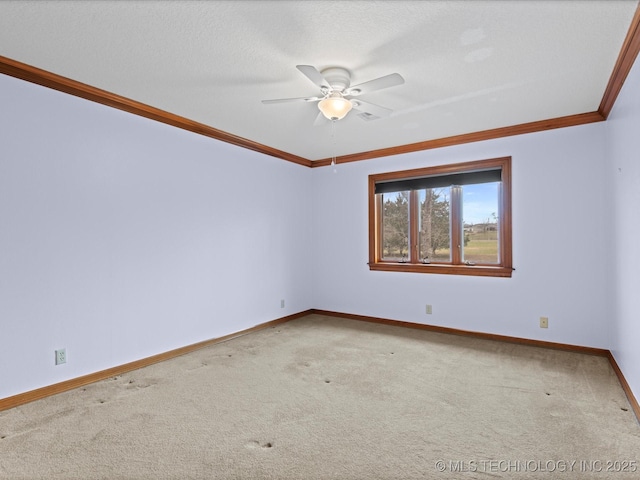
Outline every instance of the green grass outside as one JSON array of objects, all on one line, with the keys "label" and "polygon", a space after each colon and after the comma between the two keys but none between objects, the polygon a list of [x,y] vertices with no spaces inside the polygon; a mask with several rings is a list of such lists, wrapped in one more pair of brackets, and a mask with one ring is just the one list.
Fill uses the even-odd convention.
[{"label": "green grass outside", "polygon": [[[498,263],[498,249],[497,232],[482,232],[484,233],[469,234],[469,241],[464,248],[464,259],[476,263]],[[430,257],[430,261],[436,261],[448,262],[450,258],[450,249],[440,249],[436,251],[436,255]],[[391,252],[391,254],[385,254],[385,259],[389,260],[400,259],[401,256],[399,252]]]}]

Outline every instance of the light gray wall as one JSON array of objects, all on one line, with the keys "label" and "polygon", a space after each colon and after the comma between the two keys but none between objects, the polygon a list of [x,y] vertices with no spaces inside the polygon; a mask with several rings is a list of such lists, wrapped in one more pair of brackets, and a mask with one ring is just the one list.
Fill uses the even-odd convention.
[{"label": "light gray wall", "polygon": [[613,329],[611,350],[633,391],[636,398],[640,400],[640,211],[640,59],[636,61],[622,89],[606,124],[607,136],[607,168],[611,183],[610,190],[612,202],[608,215],[611,227],[610,240],[605,251],[608,259],[613,265],[610,280],[613,291],[613,307],[605,318],[605,322]]},{"label": "light gray wall", "polygon": [[[314,169],[314,200],[313,211],[315,222],[314,306],[320,309],[570,344],[608,348],[610,340],[610,312],[606,277],[608,257],[602,253],[610,249],[610,234],[600,227],[607,215],[604,152],[604,124],[599,123],[365,161],[339,165],[335,174],[330,168]],[[513,182],[513,259],[516,270],[511,279],[372,271],[368,269],[368,227],[367,178],[369,174],[497,157],[512,156]],[[549,316],[549,329],[539,329],[539,316]],[[433,315],[425,315],[425,304],[433,304]]]},{"label": "light gray wall", "polygon": [[[9,77],[0,75],[0,343],[5,361],[0,362],[0,399],[5,397],[229,333],[312,307],[308,259],[312,224],[305,198],[311,188],[311,169],[197,135]],[[54,349],[67,349],[68,364],[54,367]],[[280,309],[280,299],[286,300],[286,308]]]}]

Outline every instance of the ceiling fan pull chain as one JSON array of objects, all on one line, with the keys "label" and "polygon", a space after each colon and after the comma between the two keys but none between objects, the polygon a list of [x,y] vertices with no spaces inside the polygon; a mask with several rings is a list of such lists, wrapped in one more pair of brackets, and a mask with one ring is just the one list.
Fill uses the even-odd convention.
[{"label": "ceiling fan pull chain", "polygon": [[333,173],[337,173],[336,160],[336,146],[337,144],[335,134],[335,124],[337,120],[332,118],[331,123],[331,128],[332,148],[333,152],[331,164],[333,169]]}]

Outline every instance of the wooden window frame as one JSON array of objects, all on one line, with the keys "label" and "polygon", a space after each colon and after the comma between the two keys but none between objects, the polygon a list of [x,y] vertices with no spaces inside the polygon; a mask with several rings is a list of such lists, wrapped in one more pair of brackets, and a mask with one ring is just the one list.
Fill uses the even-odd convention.
[{"label": "wooden window frame", "polygon": [[[511,277],[513,269],[512,264],[512,223],[511,200],[511,156],[460,163],[369,175],[368,185],[369,223],[369,269],[379,271],[424,273],[500,277]],[[410,244],[409,261],[405,263],[394,261],[382,260],[381,229],[382,196],[375,194],[376,184],[389,181],[477,171],[501,168],[502,178],[499,201],[500,206],[499,241],[500,248],[499,263],[495,265],[468,265],[461,263],[459,249],[452,247],[452,263],[421,263],[418,258],[417,245],[418,230],[417,221],[410,219]],[[461,241],[459,229],[452,229],[452,245],[459,245]],[[460,223],[460,212],[454,208],[451,213],[452,217],[451,221]],[[415,190],[410,197],[415,213],[418,200]],[[459,189],[454,188],[451,195],[459,195]]]}]

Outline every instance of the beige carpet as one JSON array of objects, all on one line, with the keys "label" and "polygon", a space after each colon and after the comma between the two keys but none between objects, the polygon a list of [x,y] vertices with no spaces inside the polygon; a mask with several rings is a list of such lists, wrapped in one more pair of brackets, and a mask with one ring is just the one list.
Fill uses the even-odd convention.
[{"label": "beige carpet", "polygon": [[313,315],[235,339],[115,378],[0,413],[0,479],[383,479],[552,478],[640,478],[640,427],[606,358]]}]

